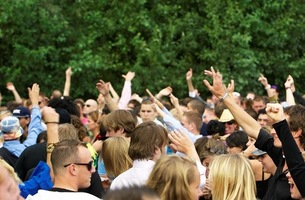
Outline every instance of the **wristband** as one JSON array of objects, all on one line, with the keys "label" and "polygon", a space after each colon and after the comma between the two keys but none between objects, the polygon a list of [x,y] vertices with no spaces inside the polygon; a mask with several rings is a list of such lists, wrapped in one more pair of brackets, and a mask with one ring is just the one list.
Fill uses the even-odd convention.
[{"label": "wristband", "polygon": [[228,93],[224,93],[224,95],[218,100],[223,101],[228,95]]},{"label": "wristband", "polygon": [[49,153],[52,153],[55,147],[56,143],[48,143],[47,146],[46,150],[48,154]]},{"label": "wristband", "polygon": [[45,124],[53,123],[58,124],[60,123],[58,122],[52,121],[54,122],[45,122]]},{"label": "wristband", "polygon": [[267,90],[271,88],[271,85],[269,83],[265,88],[265,90]]},{"label": "wristband", "polygon": [[291,87],[285,87],[286,91],[288,89],[291,89]]}]

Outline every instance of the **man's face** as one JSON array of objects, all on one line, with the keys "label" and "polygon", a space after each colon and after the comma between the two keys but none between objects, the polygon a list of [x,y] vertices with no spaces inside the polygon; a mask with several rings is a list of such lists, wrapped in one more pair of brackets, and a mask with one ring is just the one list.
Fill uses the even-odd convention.
[{"label": "man's face", "polygon": [[48,99],[45,97],[39,95],[38,100],[39,108],[42,109],[43,107],[48,105]]},{"label": "man's face", "polygon": [[117,137],[124,136],[124,130],[118,129],[120,130],[115,131],[115,130],[111,128],[107,128],[109,129],[106,129],[106,137]]},{"label": "man's face", "polygon": [[[92,165],[92,169],[89,171],[86,165],[75,165],[78,169],[77,168],[78,184],[78,188],[85,188],[89,187],[91,183],[91,179],[92,173],[96,172],[95,171],[95,167],[93,166]],[[89,151],[86,147],[80,146],[79,148],[79,152],[80,162],[78,163],[88,163],[91,161],[92,161],[91,155]]]},{"label": "man's face", "polygon": [[30,118],[28,117],[22,117],[18,118],[19,120],[20,125],[25,131],[25,129],[30,122]]},{"label": "man's face", "polygon": [[214,112],[210,110],[206,109],[205,110],[203,116],[203,123],[204,121],[207,125],[208,124],[210,120],[215,120],[217,118]]},{"label": "man's face", "polygon": [[273,161],[269,155],[267,154],[263,154],[265,155],[262,155],[257,158],[259,162],[261,162],[263,166],[263,170],[264,172],[274,174],[274,173],[276,169],[276,167]]},{"label": "man's face", "polygon": [[151,104],[143,104],[141,105],[140,114],[141,119],[142,117],[143,122],[151,121],[155,121],[153,120],[157,117],[156,116],[154,109],[153,109]]},{"label": "man's face", "polygon": [[266,105],[264,104],[263,100],[259,101],[253,101],[252,108],[257,114],[260,109],[264,109]]},{"label": "man's face", "polygon": [[278,147],[282,147],[282,144],[278,137],[278,134],[277,136],[276,132],[274,128],[272,128],[270,133],[274,140],[274,146]]},{"label": "man's face", "polygon": [[270,121],[269,116],[266,114],[261,114],[259,115],[257,120],[260,125],[262,128],[268,126]]},{"label": "man's face", "polygon": [[87,100],[85,103],[85,105],[83,109],[83,113],[86,114],[88,114],[89,113],[97,110],[97,105],[95,101],[91,100]]},{"label": "man's face", "polygon": [[190,132],[193,132],[193,128],[191,124],[190,124],[185,116],[184,115],[181,119],[181,125],[185,128]]}]

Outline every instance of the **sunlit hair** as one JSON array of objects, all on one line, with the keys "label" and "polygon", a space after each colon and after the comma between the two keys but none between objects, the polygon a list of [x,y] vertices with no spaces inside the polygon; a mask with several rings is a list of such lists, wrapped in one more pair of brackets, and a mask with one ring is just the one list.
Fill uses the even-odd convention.
[{"label": "sunlit hair", "polygon": [[167,134],[167,130],[163,127],[159,125],[157,125],[153,122],[143,122],[135,128],[131,135],[130,146],[128,152],[129,155],[132,160],[137,160],[135,159],[144,160],[152,159],[154,155],[156,147],[160,149],[164,147],[167,143],[168,139]]},{"label": "sunlit hair", "polygon": [[243,155],[237,154],[226,154],[224,155],[215,156],[210,166],[209,180],[211,181],[212,185],[212,192],[213,200],[248,200],[255,200],[256,189],[256,185],[254,175],[250,164],[248,160]]},{"label": "sunlit hair", "polygon": [[[4,160],[0,157],[0,166],[1,166],[7,170],[9,174],[16,182],[17,183],[21,183],[21,181],[18,176],[15,172],[13,167],[11,166]],[[6,180],[4,180],[2,175],[0,175],[0,183],[1,185],[4,181],[8,181]]]},{"label": "sunlit hair", "polygon": [[99,112],[97,111],[93,111],[89,113],[88,112],[88,116],[90,116],[92,120],[96,123],[98,123],[99,117]]},{"label": "sunlit hair", "polygon": [[201,163],[207,158],[211,156],[225,154],[227,153],[226,146],[222,141],[217,140],[213,138],[204,137],[200,137],[202,138],[197,139],[194,145],[201,162]]},{"label": "sunlit hair", "polygon": [[300,128],[302,131],[302,133],[299,138],[300,142],[300,145],[301,143],[302,147],[305,147],[305,111],[305,107],[301,105],[296,105],[292,106],[286,107],[284,111],[289,117],[287,121],[289,125],[290,130],[293,131],[298,131]]},{"label": "sunlit hair", "polygon": [[60,124],[58,127],[58,131],[59,141],[70,139],[79,140],[78,134],[76,129],[72,124],[64,123],[65,124]]},{"label": "sunlit hair", "polygon": [[125,130],[124,131],[126,137],[130,137],[131,136],[131,132],[135,129],[137,123],[135,119],[129,111],[125,110],[115,110],[107,115],[103,120],[103,124],[105,129],[114,129],[112,130],[117,131],[121,128]]},{"label": "sunlit hair", "polygon": [[160,196],[161,200],[189,200],[193,199],[191,192],[189,188],[192,183],[196,181],[199,177],[199,173],[197,168],[196,163],[188,159],[188,158],[175,155],[171,155],[169,156],[165,156],[160,158],[156,163],[151,173],[147,182],[146,186],[156,191],[159,196]]},{"label": "sunlit hair", "polygon": [[107,173],[108,176],[112,177],[116,177],[127,170],[132,167],[132,161],[128,154],[129,142],[123,137],[111,137],[104,141],[100,157],[103,159]]}]

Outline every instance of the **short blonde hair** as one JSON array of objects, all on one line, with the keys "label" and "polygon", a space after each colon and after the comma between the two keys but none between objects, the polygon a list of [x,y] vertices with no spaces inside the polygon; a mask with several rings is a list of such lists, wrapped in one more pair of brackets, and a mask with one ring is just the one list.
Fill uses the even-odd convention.
[{"label": "short blonde hair", "polygon": [[169,156],[165,156],[160,158],[156,163],[151,173],[147,182],[146,186],[156,191],[159,196],[160,196],[161,200],[167,200],[171,199],[180,200],[184,200],[193,199],[191,192],[189,188],[190,184],[196,181],[199,176],[198,170],[196,166],[196,163],[188,159],[188,158],[175,155],[171,155]]},{"label": "short blonde hair", "polygon": [[213,200],[231,200],[240,199],[255,200],[256,189],[256,185],[254,175],[251,166],[249,162],[245,156],[237,154],[227,154],[225,155],[215,156],[210,167],[209,179],[212,184],[212,192]]},{"label": "short blonde hair", "polygon": [[126,138],[120,137],[112,137],[105,140],[102,147],[101,156],[99,156],[103,159],[107,173],[108,176],[112,176],[116,177],[127,170],[132,167],[132,161],[128,154],[129,143]]}]

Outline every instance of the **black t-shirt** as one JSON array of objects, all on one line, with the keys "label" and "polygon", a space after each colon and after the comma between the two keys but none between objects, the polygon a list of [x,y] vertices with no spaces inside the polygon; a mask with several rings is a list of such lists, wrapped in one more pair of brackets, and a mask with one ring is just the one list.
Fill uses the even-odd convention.
[{"label": "black t-shirt", "polygon": [[17,161],[18,157],[14,155],[8,150],[4,147],[0,148],[0,157],[3,157],[1,158],[7,162],[7,163],[13,167],[14,167]]}]

